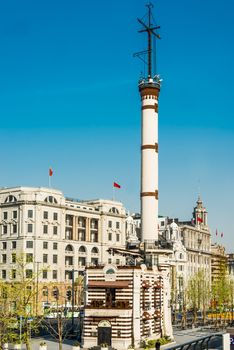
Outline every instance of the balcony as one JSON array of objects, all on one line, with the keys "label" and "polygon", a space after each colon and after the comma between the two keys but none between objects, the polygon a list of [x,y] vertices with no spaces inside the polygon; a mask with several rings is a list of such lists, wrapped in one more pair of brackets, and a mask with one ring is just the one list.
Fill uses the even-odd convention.
[{"label": "balcony", "polygon": [[131,317],[132,313],[132,309],[128,301],[124,301],[120,300],[113,302],[107,306],[106,305],[104,301],[105,300],[92,300],[89,305],[85,305],[85,310],[86,316],[98,317],[103,316],[103,310],[105,310],[105,316],[108,317]]}]

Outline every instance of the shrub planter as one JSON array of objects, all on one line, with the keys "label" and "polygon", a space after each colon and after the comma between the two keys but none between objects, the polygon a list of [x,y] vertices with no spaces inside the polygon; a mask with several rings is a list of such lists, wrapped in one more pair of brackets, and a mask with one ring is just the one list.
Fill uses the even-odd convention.
[{"label": "shrub planter", "polygon": [[17,343],[18,344],[13,344],[13,349],[18,350],[22,349],[21,348],[21,344]]},{"label": "shrub planter", "polygon": [[72,350],[80,350],[80,345],[73,345],[72,348]]},{"label": "shrub planter", "polygon": [[47,344],[45,343],[40,343],[39,348],[39,350],[47,350]]}]

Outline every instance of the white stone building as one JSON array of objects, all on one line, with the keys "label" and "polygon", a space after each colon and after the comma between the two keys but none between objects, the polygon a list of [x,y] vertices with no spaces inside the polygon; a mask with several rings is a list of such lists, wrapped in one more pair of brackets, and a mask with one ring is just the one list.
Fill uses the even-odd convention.
[{"label": "white stone building", "polygon": [[[82,274],[85,266],[93,266],[104,263],[112,263],[120,265],[125,263],[125,258],[121,256],[115,257],[108,253],[107,249],[113,246],[125,249],[126,239],[125,227],[126,213],[122,203],[109,200],[79,201],[65,198],[61,191],[49,188],[15,187],[17,188],[0,188],[0,278],[7,281],[16,278],[15,270],[16,266],[15,257],[21,253],[25,254],[27,262],[27,271],[28,276],[37,271],[43,271],[39,275],[39,282],[45,285],[50,282],[52,290],[65,282],[71,282],[73,269],[77,275]],[[46,300],[48,301],[48,292]]]}]

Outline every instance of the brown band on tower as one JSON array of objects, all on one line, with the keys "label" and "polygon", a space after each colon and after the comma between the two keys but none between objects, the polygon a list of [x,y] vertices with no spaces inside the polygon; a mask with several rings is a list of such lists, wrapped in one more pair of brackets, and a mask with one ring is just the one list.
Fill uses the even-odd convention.
[{"label": "brown band on tower", "polygon": [[154,86],[156,87],[140,87],[139,90],[142,97],[147,95],[151,95],[157,98],[158,98],[159,94],[160,88],[159,86]]},{"label": "brown band on tower", "polygon": [[156,150],[155,151],[157,154],[158,152],[158,143],[155,143],[155,145],[143,145],[141,146],[141,150],[150,149]]},{"label": "brown band on tower", "polygon": [[156,192],[141,192],[140,196],[142,197],[149,196],[156,197],[154,198],[158,200],[158,190],[154,191]]},{"label": "brown band on tower", "polygon": [[148,109],[154,109],[155,112],[158,113],[158,104],[155,103],[154,105],[144,105],[140,108],[143,110]]}]

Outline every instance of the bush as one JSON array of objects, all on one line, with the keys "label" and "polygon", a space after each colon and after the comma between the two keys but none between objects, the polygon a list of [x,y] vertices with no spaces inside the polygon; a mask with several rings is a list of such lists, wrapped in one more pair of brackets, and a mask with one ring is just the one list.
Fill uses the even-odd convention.
[{"label": "bush", "polygon": [[151,339],[144,342],[144,349],[150,349],[155,348],[155,344],[158,339],[159,341],[161,345],[164,345],[170,342],[171,340],[169,336],[167,336],[157,339]]}]

